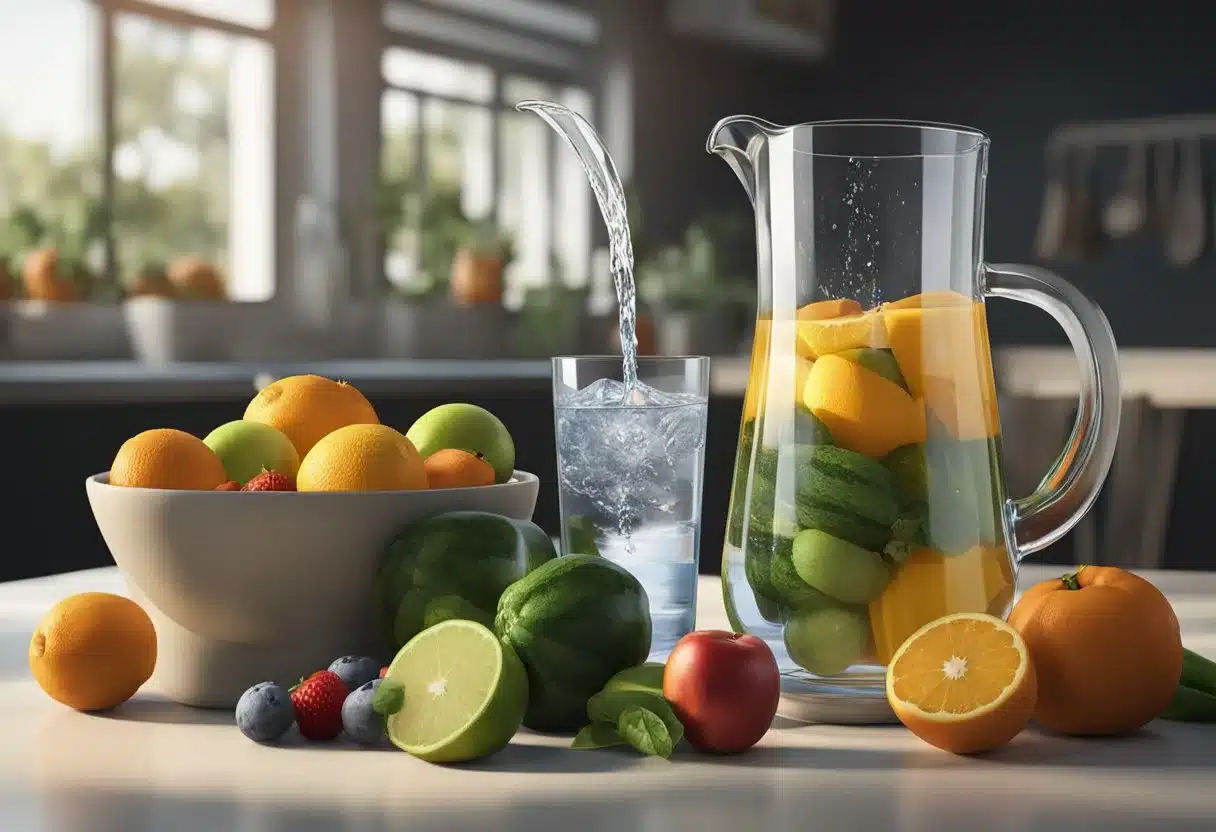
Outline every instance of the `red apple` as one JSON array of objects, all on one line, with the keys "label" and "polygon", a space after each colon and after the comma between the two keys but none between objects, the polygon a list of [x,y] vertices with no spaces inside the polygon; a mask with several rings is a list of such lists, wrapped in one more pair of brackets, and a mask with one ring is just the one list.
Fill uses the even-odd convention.
[{"label": "red apple", "polygon": [[687,739],[700,750],[718,753],[736,753],[750,748],[767,732],[776,713],[780,692],[780,674],[775,657],[766,643],[755,636],[718,630],[703,630],[686,634],[674,647],[666,663],[663,679],[663,693],[683,725]]}]

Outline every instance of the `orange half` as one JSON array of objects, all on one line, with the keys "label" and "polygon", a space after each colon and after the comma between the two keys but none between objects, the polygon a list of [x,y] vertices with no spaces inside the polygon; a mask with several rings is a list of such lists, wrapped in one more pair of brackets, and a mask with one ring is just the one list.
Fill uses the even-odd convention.
[{"label": "orange half", "polygon": [[883,317],[873,310],[866,312],[816,320],[800,319],[797,324],[798,339],[797,352],[804,357],[810,359],[863,347],[883,347],[887,344]]},{"label": "orange half", "polygon": [[957,613],[931,621],[908,638],[895,654],[887,670],[887,698],[897,717],[908,729],[929,744],[952,753],[967,754],[991,750],[1007,744],[1026,727],[1034,711],[1038,686],[1028,650],[1020,634],[1004,620],[982,613]]}]

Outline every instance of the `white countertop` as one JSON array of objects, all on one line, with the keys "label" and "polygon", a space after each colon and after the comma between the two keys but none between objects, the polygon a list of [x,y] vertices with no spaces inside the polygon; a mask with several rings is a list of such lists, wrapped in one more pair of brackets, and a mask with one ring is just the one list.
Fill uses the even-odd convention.
[{"label": "white countertop", "polygon": [[[1137,736],[1118,740],[1067,740],[1029,730],[1003,751],[982,759],[959,758],[934,750],[897,726],[857,728],[795,725],[779,719],[758,747],[741,756],[713,758],[683,747],[668,761],[641,758],[626,750],[569,751],[568,740],[521,733],[507,750],[479,764],[447,768],[428,765],[397,751],[363,751],[337,743],[264,748],[241,737],[227,712],[193,711],[144,692],[108,716],[86,715],[67,710],[41,693],[30,678],[25,657],[29,635],[42,613],[60,597],[89,589],[123,591],[116,570],[105,569],[0,585],[0,829],[4,832],[233,832],[383,830],[561,830],[629,832],[816,829],[1013,832],[1017,830],[1143,830],[1216,829],[1216,727],[1155,722]],[[1174,602],[1189,646],[1216,657],[1216,574],[1146,573]],[[702,578],[699,626],[723,625],[717,578]],[[1059,574],[1057,569],[1026,568],[1022,585]]]}]

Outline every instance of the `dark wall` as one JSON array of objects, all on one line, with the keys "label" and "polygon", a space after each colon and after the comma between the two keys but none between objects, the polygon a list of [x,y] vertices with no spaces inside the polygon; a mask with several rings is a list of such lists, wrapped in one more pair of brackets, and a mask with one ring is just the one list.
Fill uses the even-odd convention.
[{"label": "dark wall", "polygon": [[[1177,0],[1132,4],[1030,0],[1002,4],[957,0],[893,3],[888,0],[841,0],[832,57],[814,65],[783,61],[675,37],[668,33],[661,2],[633,3],[636,114],[634,173],[647,205],[647,221],[656,236],[673,237],[703,210],[746,209],[744,194],[725,164],[704,152],[705,137],[719,117],[746,112],[781,123],[836,118],[902,118],[960,123],[984,130],[993,138],[988,198],[988,258],[994,261],[1029,260],[1044,182],[1043,143],[1052,128],[1064,122],[1216,111],[1216,56],[1211,37],[1216,16],[1204,3]],[[1186,272],[1166,267],[1157,238],[1114,245],[1093,263],[1059,269],[1096,298],[1106,310],[1121,345],[1216,346],[1216,328],[1209,326],[1205,300],[1216,300],[1216,259],[1208,259]],[[990,313],[995,338],[1007,343],[1065,343],[1057,327],[1041,313],[1000,302]],[[1100,176],[1114,186],[1120,175],[1124,158],[1114,150],[1101,158]],[[1216,155],[1209,155],[1209,168],[1216,171]]]}]

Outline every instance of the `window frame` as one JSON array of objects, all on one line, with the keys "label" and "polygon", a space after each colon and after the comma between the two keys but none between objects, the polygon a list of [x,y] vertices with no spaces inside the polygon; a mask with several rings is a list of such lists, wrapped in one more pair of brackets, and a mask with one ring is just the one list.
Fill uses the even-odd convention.
[{"label": "window frame", "polygon": [[[117,45],[116,18],[121,14],[135,15],[182,28],[197,28],[230,35],[261,40],[268,46],[277,65],[280,56],[281,18],[280,0],[275,0],[275,13],[270,25],[264,28],[239,23],[145,0],[91,0],[99,12],[99,60],[102,155],[101,204],[102,227],[106,279],[112,281],[119,279],[114,229],[114,207],[115,185],[114,156],[117,145],[116,51]],[[275,230],[272,298],[280,291],[282,274],[277,230],[282,219],[276,203],[272,224]],[[277,184],[281,166],[281,146],[276,139],[272,170]],[[282,82],[276,71],[273,94],[276,108]]]},{"label": "window frame", "polygon": [[[427,140],[422,123],[428,99],[466,107],[480,107],[490,112],[491,170],[490,198],[493,214],[497,216],[503,183],[502,116],[514,110],[515,103],[504,99],[504,77],[513,75],[559,87],[578,87],[590,95],[593,115],[600,114],[601,96],[596,85],[593,60],[585,60],[580,68],[569,71],[461,46],[395,29],[388,25],[381,16],[383,35],[381,61],[389,49],[399,48],[478,65],[490,70],[493,81],[492,98],[487,102],[459,96],[437,94],[390,82],[381,70],[378,102],[383,106],[385,93],[394,92],[413,96],[418,104],[419,128],[414,139],[415,173],[419,175],[424,196],[431,181],[427,169]],[[545,162],[551,189],[555,188],[558,180],[558,156],[562,140],[555,131],[547,130]],[[507,27],[507,31],[537,40],[567,46],[569,42],[545,36],[534,31]],[[587,288],[592,287],[595,250],[594,235],[587,256]],[[378,129],[377,176],[384,175],[381,168],[384,143],[384,130],[382,120]],[[550,228],[556,229],[560,216],[559,201],[553,197],[549,202]],[[551,260],[557,250],[551,234],[548,256]],[[382,239],[380,261],[387,253],[387,244]],[[467,17],[459,13],[444,11],[454,18]],[[595,47],[586,47],[583,54],[590,56]],[[588,213],[587,223],[594,224],[593,212]],[[554,274],[548,276],[551,286]]]}]

